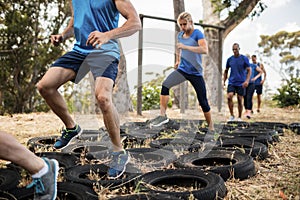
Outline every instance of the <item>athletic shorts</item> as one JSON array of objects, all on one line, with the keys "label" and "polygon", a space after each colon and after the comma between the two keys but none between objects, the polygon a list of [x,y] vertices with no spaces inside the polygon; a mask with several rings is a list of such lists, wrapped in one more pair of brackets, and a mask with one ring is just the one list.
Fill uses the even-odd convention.
[{"label": "athletic shorts", "polygon": [[260,95],[262,94],[263,89],[263,85],[255,85],[255,89],[257,94]]},{"label": "athletic shorts", "polygon": [[86,55],[84,54],[79,53],[75,51],[70,51],[65,54],[59,58],[53,63],[51,67],[61,67],[71,69],[76,73],[75,79],[71,81],[78,84],[90,70],[91,71],[95,79],[98,77],[104,77],[112,79],[115,83],[116,76],[117,78],[119,60],[114,57],[95,52],[91,52],[91,53]]},{"label": "athletic shorts", "polygon": [[235,86],[230,84],[229,86],[228,84],[227,93],[229,93],[233,92],[234,94],[236,93],[241,96],[245,96],[246,94],[246,88],[244,88],[241,86]]}]

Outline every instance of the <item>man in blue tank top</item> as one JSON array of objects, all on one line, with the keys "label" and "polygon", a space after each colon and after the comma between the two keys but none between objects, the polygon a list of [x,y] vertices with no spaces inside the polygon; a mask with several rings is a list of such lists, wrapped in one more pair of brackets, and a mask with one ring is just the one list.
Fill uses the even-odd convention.
[{"label": "man in blue tank top", "polygon": [[[70,0],[70,4],[72,16],[67,27],[61,34],[51,35],[51,41],[55,46],[74,35],[76,39],[73,49],[55,61],[51,68],[49,69],[37,85],[39,92],[56,115],[61,119],[65,126],[60,139],[55,142],[54,148],[58,149],[62,149],[66,147],[74,137],[80,135],[82,131],[80,127],[74,120],[68,111],[67,106],[63,98],[60,94],[57,89],[61,86],[69,81],[77,83],[91,70],[95,81],[95,95],[99,106],[102,112],[104,123],[109,133],[113,145],[112,162],[107,176],[112,179],[120,177],[123,173],[129,160],[129,156],[122,146],[120,136],[119,120],[117,112],[112,102],[112,92],[118,70],[118,65],[120,57],[120,51],[118,46],[117,39],[131,35],[141,28],[141,24],[137,12],[129,0]],[[118,27],[119,13],[127,20],[122,26]]]},{"label": "man in blue tank top", "polygon": [[[246,89],[246,94],[244,97],[245,116],[245,117],[249,119],[251,118],[251,113],[253,106],[253,96],[255,88],[255,81],[260,78],[261,78],[262,71],[258,65],[257,63],[250,63],[251,71],[252,72],[251,74],[250,81],[247,88]],[[256,55],[251,55],[252,61],[253,61],[255,57],[256,59]]]},{"label": "man in blue tank top", "polygon": [[239,53],[240,48],[238,43],[234,43],[232,48],[233,52],[234,55],[233,55],[227,59],[226,68],[224,72],[224,87],[228,76],[228,72],[230,68],[230,74],[228,82],[227,93],[227,97],[229,110],[231,115],[228,121],[234,121],[235,119],[233,109],[234,106],[233,101],[233,97],[235,93],[237,93],[238,109],[238,116],[237,121],[241,121],[242,112],[243,108],[243,97],[246,93],[246,89],[249,83],[251,74],[251,70],[249,62],[249,59],[245,56]]},{"label": "man in blue tank top", "polygon": [[[255,89],[257,96],[257,111],[259,114],[261,107],[261,101],[262,103],[261,97],[263,90],[263,85],[266,79],[266,71],[263,64],[258,62],[257,61],[257,57],[255,56],[256,57],[252,57],[252,63],[257,64],[258,67],[262,70],[262,74],[259,78],[255,80]],[[255,77],[257,74],[257,72],[255,72]],[[263,79],[262,77],[263,75]],[[253,110],[252,111],[253,113]]]}]

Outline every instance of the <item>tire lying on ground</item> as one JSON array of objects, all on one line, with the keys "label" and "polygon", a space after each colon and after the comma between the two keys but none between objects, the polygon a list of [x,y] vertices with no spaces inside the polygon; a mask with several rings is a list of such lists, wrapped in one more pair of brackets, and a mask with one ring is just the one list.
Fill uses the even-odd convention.
[{"label": "tire lying on ground", "polygon": [[117,187],[118,185],[130,183],[132,181],[139,175],[141,174],[141,172],[131,164],[127,164],[126,169],[123,176],[118,179],[112,180],[107,179],[107,172],[109,168],[109,166],[104,164],[95,164],[93,165],[85,165],[77,166],[67,169],[65,173],[65,177],[67,181],[83,184],[91,187],[94,185],[100,185],[104,187]]},{"label": "tire lying on ground", "polygon": [[72,153],[78,156],[79,156],[82,154],[92,154],[94,153],[102,155],[106,158],[109,154],[109,147],[104,144],[105,143],[93,142],[77,142],[79,143],[74,143],[70,144],[63,149],[61,151],[65,153]]},{"label": "tire lying on ground", "polygon": [[4,191],[0,191],[0,200],[17,200],[13,195],[9,193]]},{"label": "tire lying on ground", "polygon": [[213,172],[220,175],[225,181],[230,178],[234,178],[242,180],[250,177],[255,175],[256,173],[254,162],[252,157],[239,151],[217,150],[213,150],[209,151],[195,152],[180,156],[175,162],[175,166],[182,168],[197,168]]},{"label": "tire lying on ground", "polygon": [[30,138],[27,143],[27,147],[28,147],[30,151],[35,152],[37,152],[39,150],[44,151],[42,152],[48,151],[52,149],[53,151],[53,146],[56,141],[60,136],[55,135],[53,136],[48,136],[38,137]]},{"label": "tire lying on ground", "polygon": [[3,191],[8,191],[13,188],[16,188],[19,183],[19,182],[21,179],[21,175],[20,175],[18,170],[16,169],[8,169],[0,168],[0,190]]},{"label": "tire lying on ground", "polygon": [[[66,182],[58,182],[57,187],[57,198],[55,199],[68,200],[98,200],[98,196],[93,189],[84,185],[76,183]],[[26,200],[33,199],[34,193],[34,189],[32,188],[29,189],[25,187],[26,188],[19,188],[10,192],[19,200]]]},{"label": "tire lying on ground", "polygon": [[212,148],[217,150],[219,149],[238,150],[251,156],[255,158],[264,159],[268,157],[268,150],[267,146],[259,142],[254,141],[250,139],[240,138],[237,137],[232,139],[230,138],[221,139],[217,144],[218,145]]},{"label": "tire lying on ground", "polygon": [[169,138],[154,140],[149,143],[150,147],[154,148],[163,149],[171,151],[180,151],[178,152],[189,150],[192,144],[193,145],[195,143],[199,144],[203,142],[199,141],[195,141],[194,138],[190,138],[186,137],[187,138]]},{"label": "tire lying on ground", "polygon": [[128,195],[118,196],[111,198],[108,199],[110,200],[182,200],[182,199],[171,195],[158,193],[137,193],[139,194],[134,194]]},{"label": "tire lying on ground", "polygon": [[80,161],[79,157],[71,153],[55,152],[40,152],[35,154],[40,157],[46,157],[52,159],[56,159],[59,163],[59,167],[61,167],[65,169],[72,167],[78,164]]},{"label": "tire lying on ground", "polygon": [[241,130],[235,130],[229,133],[224,133],[219,136],[222,138],[242,138],[259,142],[264,144],[268,146],[268,145],[274,143],[272,142],[277,142],[279,141],[279,137],[276,131],[274,130],[261,129],[257,130],[249,129],[243,129]]},{"label": "tire lying on ground", "polygon": [[181,199],[195,199],[208,200],[223,199],[225,196],[227,191],[223,179],[219,176],[213,173],[209,172],[205,172],[199,169],[169,169],[165,170],[159,170],[147,173],[141,176],[137,183],[139,183],[138,188],[142,191],[148,191],[148,192],[164,194],[174,196]]},{"label": "tire lying on ground", "polygon": [[162,149],[152,148],[132,148],[127,150],[130,154],[132,163],[139,168],[148,168],[152,170],[156,168],[166,167],[167,166],[171,163],[177,159],[177,158],[174,152]]},{"label": "tire lying on ground", "polygon": [[295,122],[290,124],[288,125],[290,126],[288,126],[290,130],[292,130],[294,133],[299,134],[300,134],[300,123]]}]

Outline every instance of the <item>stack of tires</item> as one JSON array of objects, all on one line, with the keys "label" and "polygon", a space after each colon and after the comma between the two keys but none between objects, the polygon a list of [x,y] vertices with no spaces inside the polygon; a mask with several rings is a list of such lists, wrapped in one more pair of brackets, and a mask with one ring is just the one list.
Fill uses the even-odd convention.
[{"label": "stack of tires", "polygon": [[[242,122],[221,123],[216,125],[216,133],[209,132],[203,125],[203,120],[189,120],[173,119],[167,124],[159,128],[150,128],[147,122],[129,122],[121,125],[121,134],[123,145],[130,154],[131,159],[122,178],[114,180],[109,180],[106,175],[111,157],[112,145],[106,130],[102,128],[98,130],[85,130],[81,136],[61,151],[54,151],[53,146],[58,136],[54,136],[31,138],[28,142],[28,148],[39,156],[44,156],[57,159],[60,166],[60,171],[58,187],[58,199],[92,199],[102,199],[103,191],[119,191],[118,195],[114,192],[110,195],[105,195],[111,199],[202,199],[223,199],[227,192],[225,182],[229,179],[236,179],[243,180],[255,176],[256,172],[255,163],[268,157],[268,146],[280,141],[285,129],[290,129],[299,135],[299,123],[286,124],[273,122],[256,122],[252,123]],[[12,164],[0,169],[0,195],[8,199],[33,199],[33,190],[17,187],[21,179],[24,179],[24,170]]]}]

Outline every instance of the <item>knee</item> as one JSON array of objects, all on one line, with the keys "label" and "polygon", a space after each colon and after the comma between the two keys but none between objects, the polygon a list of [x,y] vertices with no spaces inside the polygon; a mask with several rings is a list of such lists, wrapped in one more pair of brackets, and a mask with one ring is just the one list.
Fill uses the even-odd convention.
[{"label": "knee", "polygon": [[43,96],[47,95],[47,92],[50,91],[46,89],[48,88],[40,81],[36,84],[36,87],[40,94]]},{"label": "knee", "polygon": [[97,102],[102,112],[104,112],[108,110],[111,105],[111,101],[109,97],[105,95],[100,94],[96,96]]},{"label": "knee", "polygon": [[233,95],[232,94],[228,94],[227,96],[227,100],[230,101],[232,101]]}]

